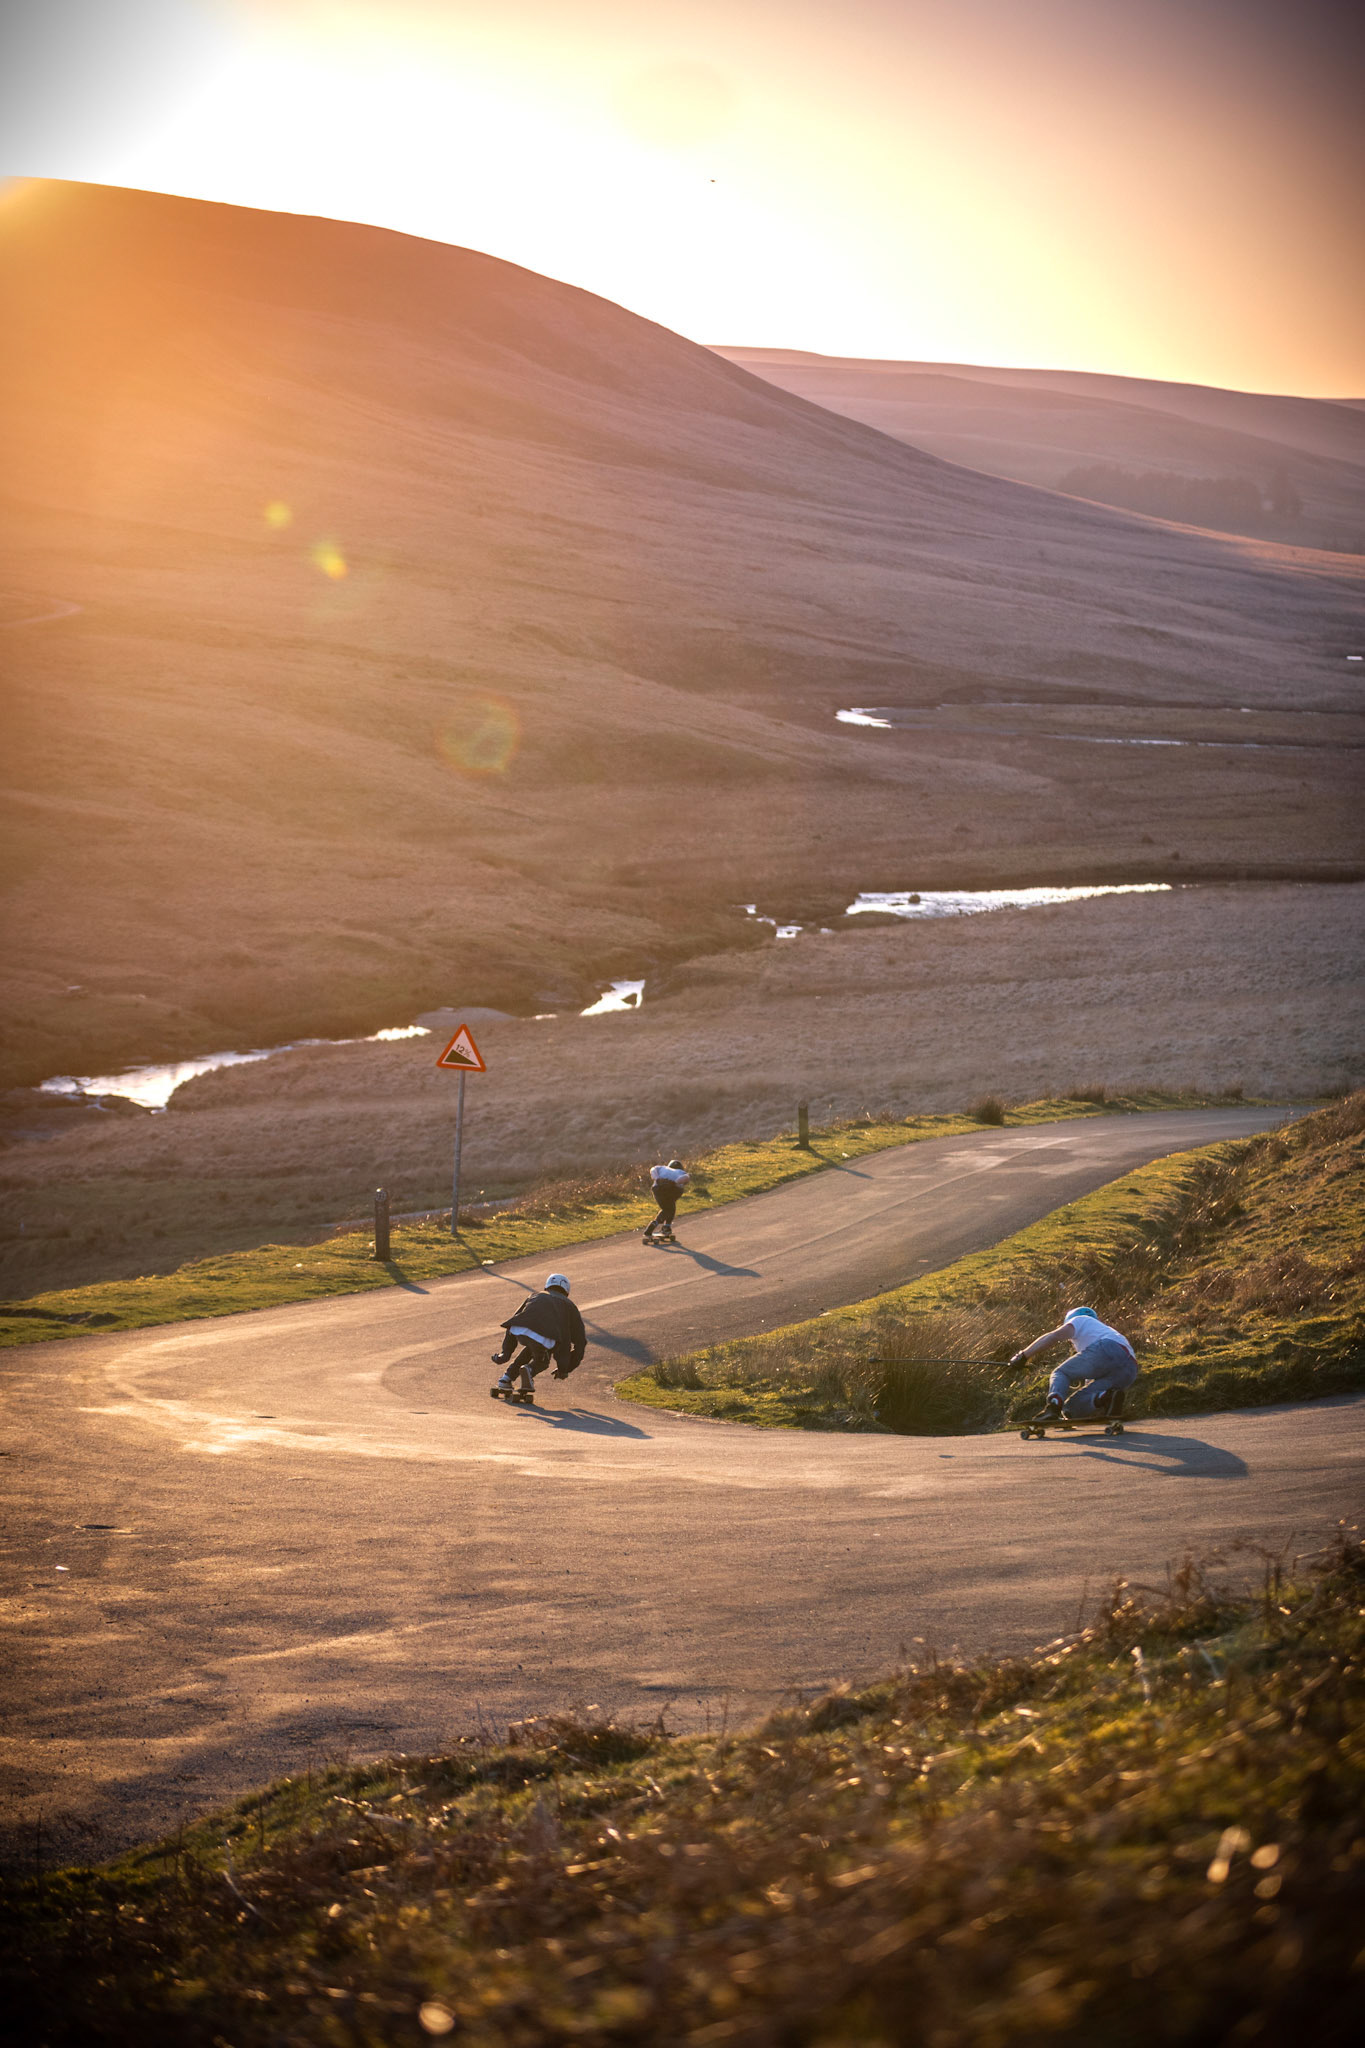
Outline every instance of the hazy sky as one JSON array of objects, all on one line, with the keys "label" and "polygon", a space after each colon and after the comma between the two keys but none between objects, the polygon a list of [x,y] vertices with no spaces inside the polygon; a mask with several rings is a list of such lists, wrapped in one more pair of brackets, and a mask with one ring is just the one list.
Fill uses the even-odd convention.
[{"label": "hazy sky", "polygon": [[373,222],[481,249],[592,289],[702,341],[775,345],[854,355],[1078,368],[1326,395],[1365,395],[1362,247],[1364,11],[1338,0],[651,0],[142,0],[9,0],[0,32],[0,173],[80,178]]}]

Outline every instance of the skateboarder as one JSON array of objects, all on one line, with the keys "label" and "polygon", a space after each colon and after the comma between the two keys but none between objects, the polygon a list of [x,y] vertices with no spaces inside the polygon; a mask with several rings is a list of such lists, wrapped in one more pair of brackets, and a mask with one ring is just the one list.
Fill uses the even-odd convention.
[{"label": "skateboarder", "polygon": [[1062,1338],[1070,1339],[1076,1354],[1054,1369],[1049,1382],[1047,1402],[1036,1423],[1061,1421],[1064,1403],[1066,1418],[1072,1421],[1110,1418],[1122,1413],[1124,1392],[1137,1378],[1138,1364],[1130,1342],[1119,1332],[1101,1321],[1091,1307],[1070,1308],[1059,1327],[1040,1336],[1010,1359],[1017,1366]]},{"label": "skateboarder", "polygon": [[506,1368],[491,1392],[493,1398],[505,1398],[528,1405],[534,1402],[534,1377],[546,1369],[554,1356],[557,1379],[567,1378],[580,1364],[587,1344],[582,1316],[570,1297],[570,1281],[561,1273],[548,1275],[544,1289],[528,1297],[517,1311],[502,1324],[505,1334],[499,1350],[492,1355],[493,1362]]},{"label": "skateboarder", "polygon": [[644,1231],[643,1238],[644,1243],[675,1242],[672,1227],[680,1194],[690,1182],[690,1177],[679,1159],[672,1159],[665,1165],[657,1165],[651,1169],[651,1186],[659,1212]]}]

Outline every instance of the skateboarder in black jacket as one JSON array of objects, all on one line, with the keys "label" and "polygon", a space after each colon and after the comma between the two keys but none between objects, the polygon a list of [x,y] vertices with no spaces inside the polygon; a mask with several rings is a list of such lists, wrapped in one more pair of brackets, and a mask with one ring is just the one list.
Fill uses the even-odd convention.
[{"label": "skateboarder in black jacket", "polygon": [[[504,1339],[492,1362],[507,1368],[492,1391],[493,1397],[510,1396],[527,1403],[533,1399],[535,1376],[547,1368],[553,1355],[557,1379],[567,1378],[580,1364],[586,1348],[586,1334],[581,1314],[570,1298],[570,1281],[562,1273],[548,1275],[544,1289],[528,1297],[517,1311],[503,1322]],[[512,1394],[519,1375],[520,1394]]]}]

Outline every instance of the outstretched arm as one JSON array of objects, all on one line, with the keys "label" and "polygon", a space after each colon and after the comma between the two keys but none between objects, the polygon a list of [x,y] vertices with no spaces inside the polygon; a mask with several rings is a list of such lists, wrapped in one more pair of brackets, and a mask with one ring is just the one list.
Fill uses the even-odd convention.
[{"label": "outstretched arm", "polygon": [[1009,1362],[1011,1366],[1020,1364],[1060,1339],[1071,1335],[1068,1325],[1063,1325],[1036,1338],[1027,1346],[1014,1354]]}]

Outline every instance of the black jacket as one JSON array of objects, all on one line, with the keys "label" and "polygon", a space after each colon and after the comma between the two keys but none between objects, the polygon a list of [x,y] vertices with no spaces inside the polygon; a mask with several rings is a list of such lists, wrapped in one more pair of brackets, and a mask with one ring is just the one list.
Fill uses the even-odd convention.
[{"label": "black jacket", "polygon": [[580,1312],[572,1300],[558,1289],[542,1290],[530,1296],[515,1313],[504,1320],[502,1327],[509,1332],[513,1324],[538,1333],[552,1352],[560,1371],[571,1371],[581,1362],[586,1346],[586,1333]]}]

